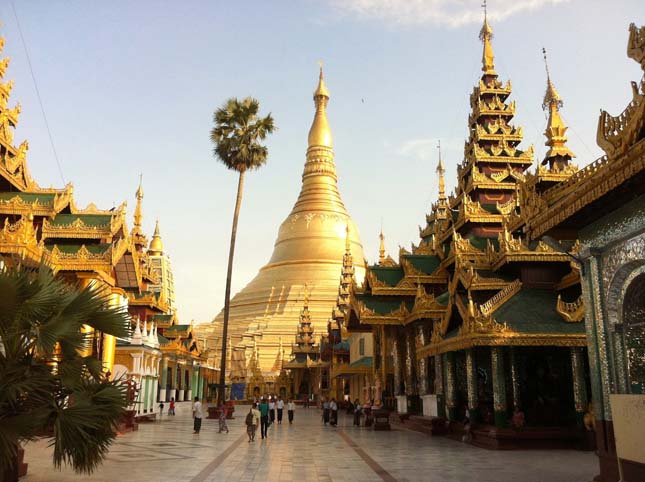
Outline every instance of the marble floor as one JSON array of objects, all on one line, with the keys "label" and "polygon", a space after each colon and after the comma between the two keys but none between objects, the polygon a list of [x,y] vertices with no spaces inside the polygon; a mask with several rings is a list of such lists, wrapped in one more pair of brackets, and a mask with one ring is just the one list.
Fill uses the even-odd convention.
[{"label": "marble floor", "polygon": [[242,413],[234,420],[229,421],[230,434],[217,434],[217,421],[205,419],[200,435],[193,435],[190,404],[179,404],[176,417],[165,417],[156,423],[141,424],[138,431],[118,437],[103,465],[92,476],[78,475],[67,469],[58,472],[51,464],[51,450],[44,441],[27,444],[25,458],[29,465],[29,473],[23,482],[67,482],[87,480],[94,482],[124,482],[147,481],[161,482],[272,481],[346,481],[511,482],[589,482],[597,472],[597,459],[593,453],[574,451],[518,451],[508,452],[484,450],[440,437],[432,437],[405,430],[378,432],[352,426],[350,417],[339,416],[339,427],[322,427],[319,409],[297,408],[293,426],[274,424],[269,430],[268,439],[248,443]]}]

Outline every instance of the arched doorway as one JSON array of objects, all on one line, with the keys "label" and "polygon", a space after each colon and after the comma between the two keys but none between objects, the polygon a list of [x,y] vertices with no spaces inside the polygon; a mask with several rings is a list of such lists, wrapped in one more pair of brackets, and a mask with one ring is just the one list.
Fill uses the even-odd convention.
[{"label": "arched doorway", "polygon": [[635,277],[627,287],[622,307],[623,311],[624,337],[624,348],[627,367],[628,389],[632,394],[645,394],[645,273],[641,273]]}]

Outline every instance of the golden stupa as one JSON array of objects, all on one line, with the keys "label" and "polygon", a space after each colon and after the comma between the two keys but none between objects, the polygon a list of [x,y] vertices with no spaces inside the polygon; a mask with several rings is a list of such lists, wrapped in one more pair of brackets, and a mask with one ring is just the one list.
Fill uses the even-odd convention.
[{"label": "golden stupa", "polygon": [[[299,314],[302,309],[306,288],[309,292],[309,309],[316,338],[327,331],[327,323],[336,303],[347,235],[356,265],[356,280],[361,283],[364,276],[363,252],[358,230],[345,208],[337,186],[337,176],[332,145],[332,136],[327,117],[326,109],[330,96],[325,84],[321,67],[318,87],[313,95],[316,111],[308,137],[308,144],[300,194],[291,212],[280,226],[273,253],[269,261],[249,284],[232,298],[228,331],[233,352],[228,354],[230,377],[244,376],[253,352],[258,357],[261,371],[266,375],[277,374],[281,366],[282,348],[288,359],[297,331]],[[212,323],[201,328],[199,336],[207,338],[212,357],[219,358],[223,313],[222,311]]]}]

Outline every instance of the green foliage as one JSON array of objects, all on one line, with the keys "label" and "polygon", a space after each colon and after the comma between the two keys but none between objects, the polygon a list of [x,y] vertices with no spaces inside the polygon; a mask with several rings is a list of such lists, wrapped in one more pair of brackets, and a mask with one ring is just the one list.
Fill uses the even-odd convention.
[{"label": "green foliage", "polygon": [[228,99],[223,106],[214,112],[214,122],[215,126],[211,131],[210,137],[214,145],[214,155],[222,161],[229,169],[241,172],[257,169],[266,163],[268,152],[267,148],[259,143],[274,131],[274,121],[270,114],[263,118],[258,117],[259,103],[256,99],[248,97],[242,100],[235,98]]},{"label": "green foliage", "polygon": [[100,361],[95,358],[81,356],[80,352],[91,347],[92,337],[82,332],[81,325],[87,325],[98,331],[120,337],[128,336],[129,320],[126,310],[109,306],[109,293],[90,287],[80,290],[56,279],[46,267],[36,271],[3,269],[0,275],[0,474],[9,473],[19,444],[43,436],[49,437],[54,448],[53,462],[58,468],[64,463],[71,465],[77,472],[91,473],[102,460],[115,436],[115,428],[127,405],[124,387],[117,381],[109,381],[102,378]]}]

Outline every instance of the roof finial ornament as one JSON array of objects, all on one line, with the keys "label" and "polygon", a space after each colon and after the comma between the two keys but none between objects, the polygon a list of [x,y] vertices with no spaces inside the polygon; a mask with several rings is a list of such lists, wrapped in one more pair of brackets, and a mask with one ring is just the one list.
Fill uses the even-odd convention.
[{"label": "roof finial ornament", "polygon": [[557,110],[562,107],[563,103],[560,96],[551,80],[547,57],[546,49],[543,46],[542,50],[547,78],[547,87],[545,95],[543,102],[543,110],[545,110],[553,104],[553,107]]},{"label": "roof finial ornament", "polygon": [[384,238],[382,223],[381,221],[381,228],[379,236],[380,241],[379,254],[379,264],[382,265],[385,263],[386,259],[385,251]]},{"label": "roof finial ornament", "polygon": [[491,43],[493,36],[492,30],[487,19],[487,2],[484,0],[481,6],[484,10],[485,15],[484,22],[479,34],[479,38],[484,44],[482,59],[482,70],[485,75],[496,75],[494,68],[494,56]]},{"label": "roof finial ornament", "polygon": [[330,98],[330,94],[325,85],[322,61],[319,61],[320,70],[319,75],[319,83],[313,95],[316,111],[312,125],[309,132],[308,141],[309,148],[315,147],[332,148],[332,136],[326,113],[326,107]]},{"label": "roof finial ornament", "polygon": [[345,242],[346,254],[350,254],[351,253],[351,249],[350,236],[349,234],[350,230],[349,223],[346,223],[345,230]]}]

